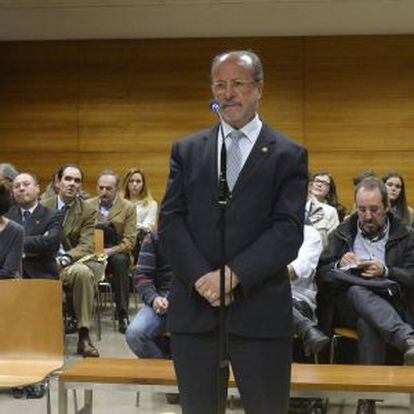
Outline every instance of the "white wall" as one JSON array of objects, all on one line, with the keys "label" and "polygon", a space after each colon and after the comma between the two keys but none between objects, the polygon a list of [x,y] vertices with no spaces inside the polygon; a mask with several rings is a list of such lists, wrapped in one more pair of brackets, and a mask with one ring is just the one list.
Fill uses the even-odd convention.
[{"label": "white wall", "polygon": [[105,0],[0,0],[0,40],[82,39],[105,38],[157,38],[180,37],[269,36],[356,34],[407,34],[414,33],[414,0]]}]

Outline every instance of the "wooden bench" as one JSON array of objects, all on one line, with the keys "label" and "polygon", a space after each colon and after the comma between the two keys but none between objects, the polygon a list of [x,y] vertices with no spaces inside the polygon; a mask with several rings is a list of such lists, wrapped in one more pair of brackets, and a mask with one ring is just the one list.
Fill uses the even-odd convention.
[{"label": "wooden bench", "polygon": [[[355,365],[292,364],[291,396],[320,397],[328,397],[338,393],[342,395],[351,393],[355,401],[360,398],[384,399],[384,393],[405,393],[410,395],[410,404],[409,413],[414,414],[414,367],[402,366],[361,366]],[[177,392],[177,385],[172,360],[131,359],[86,358],[64,369],[59,378],[59,414],[67,414],[67,390],[72,389],[85,389],[85,407],[82,413],[92,413],[93,403],[93,389],[132,389],[136,391],[167,392]],[[231,377],[229,383],[229,394],[237,394],[235,380]]]}]

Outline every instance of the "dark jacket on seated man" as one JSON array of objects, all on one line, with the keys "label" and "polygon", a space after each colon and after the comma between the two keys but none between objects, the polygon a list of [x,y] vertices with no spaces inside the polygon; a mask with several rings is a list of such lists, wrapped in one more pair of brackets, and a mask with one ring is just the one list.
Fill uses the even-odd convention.
[{"label": "dark jacket on seated man", "polygon": [[[414,233],[410,232],[393,214],[389,213],[387,215],[390,224],[388,240],[385,247],[386,254],[385,261],[388,271],[387,277],[391,280],[398,282],[400,285],[400,298],[405,306],[405,317],[414,327]],[[318,267],[318,273],[324,272],[334,268],[346,252],[352,251],[357,232],[357,214],[355,213],[349,219],[342,223],[331,235],[328,246],[321,255]]]},{"label": "dark jacket on seated man", "polygon": [[63,217],[61,213],[48,209],[39,203],[25,224],[22,217],[20,208],[14,205],[5,216],[24,226],[25,231],[24,244],[23,267],[23,278],[49,278],[58,279],[58,275],[56,259],[56,255],[59,249],[62,233],[62,223]]},{"label": "dark jacket on seated man", "polygon": [[[398,283],[400,289],[398,297],[382,295],[362,286],[354,285],[350,286],[345,290],[334,292],[323,283],[319,285],[318,306],[318,315],[321,326],[326,330],[330,330],[333,325],[345,325],[357,329],[359,336],[359,362],[366,364],[379,364],[384,363],[385,355],[385,343],[389,343],[404,353],[408,349],[407,338],[411,338],[413,332],[414,310],[414,233],[410,232],[400,221],[391,214],[387,212],[388,224],[388,238],[385,244],[385,275],[375,279],[379,280],[387,278]],[[327,247],[321,256],[318,271],[318,278],[323,280],[323,275],[327,272],[338,267],[342,257],[348,252],[353,252],[358,230],[358,216],[355,212],[350,218],[341,223],[331,235]],[[364,348],[363,341],[368,343]]]}]

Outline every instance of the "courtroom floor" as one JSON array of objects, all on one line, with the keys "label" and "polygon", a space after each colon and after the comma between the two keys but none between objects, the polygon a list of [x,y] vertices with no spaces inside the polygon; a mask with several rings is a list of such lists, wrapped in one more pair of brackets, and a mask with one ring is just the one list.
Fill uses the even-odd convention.
[{"label": "courtroom floor", "polygon": [[[94,391],[94,414],[175,414],[182,413],[179,405],[169,405],[163,393],[154,394],[143,392],[141,394],[139,408],[135,404],[137,394],[133,391]],[[134,356],[127,346],[123,335],[114,330],[113,322],[111,316],[111,311],[104,312],[102,323],[103,330],[101,342],[96,341],[96,336],[92,332],[92,337],[103,357],[133,358]],[[0,390],[0,414],[46,414],[46,397],[36,400],[14,399],[9,390]],[[378,403],[377,413],[401,414],[408,413],[408,397],[403,395],[389,397],[382,403]],[[328,414],[355,414],[355,402],[350,399],[344,399],[339,398],[330,400]],[[79,357],[76,354],[77,334],[65,336],[65,364],[69,364]],[[52,414],[58,414],[57,393],[57,381],[53,378],[51,385]],[[226,414],[240,414],[244,412],[239,401],[235,400],[232,408],[226,409]],[[69,413],[74,413],[74,408],[72,392],[69,392]],[[82,405],[82,394],[78,391],[79,409]],[[132,301],[131,317],[136,312]]]}]

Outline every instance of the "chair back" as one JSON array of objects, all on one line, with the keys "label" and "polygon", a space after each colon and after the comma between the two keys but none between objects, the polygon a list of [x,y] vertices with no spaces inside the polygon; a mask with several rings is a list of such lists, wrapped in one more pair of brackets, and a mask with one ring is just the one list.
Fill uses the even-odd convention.
[{"label": "chair back", "polygon": [[94,250],[96,254],[103,254],[104,252],[104,231],[101,229],[94,229],[94,238],[95,250]]},{"label": "chair back", "polygon": [[10,279],[0,281],[0,361],[9,360],[49,360],[63,363],[63,335],[62,300],[62,286],[61,281],[41,279]]}]

